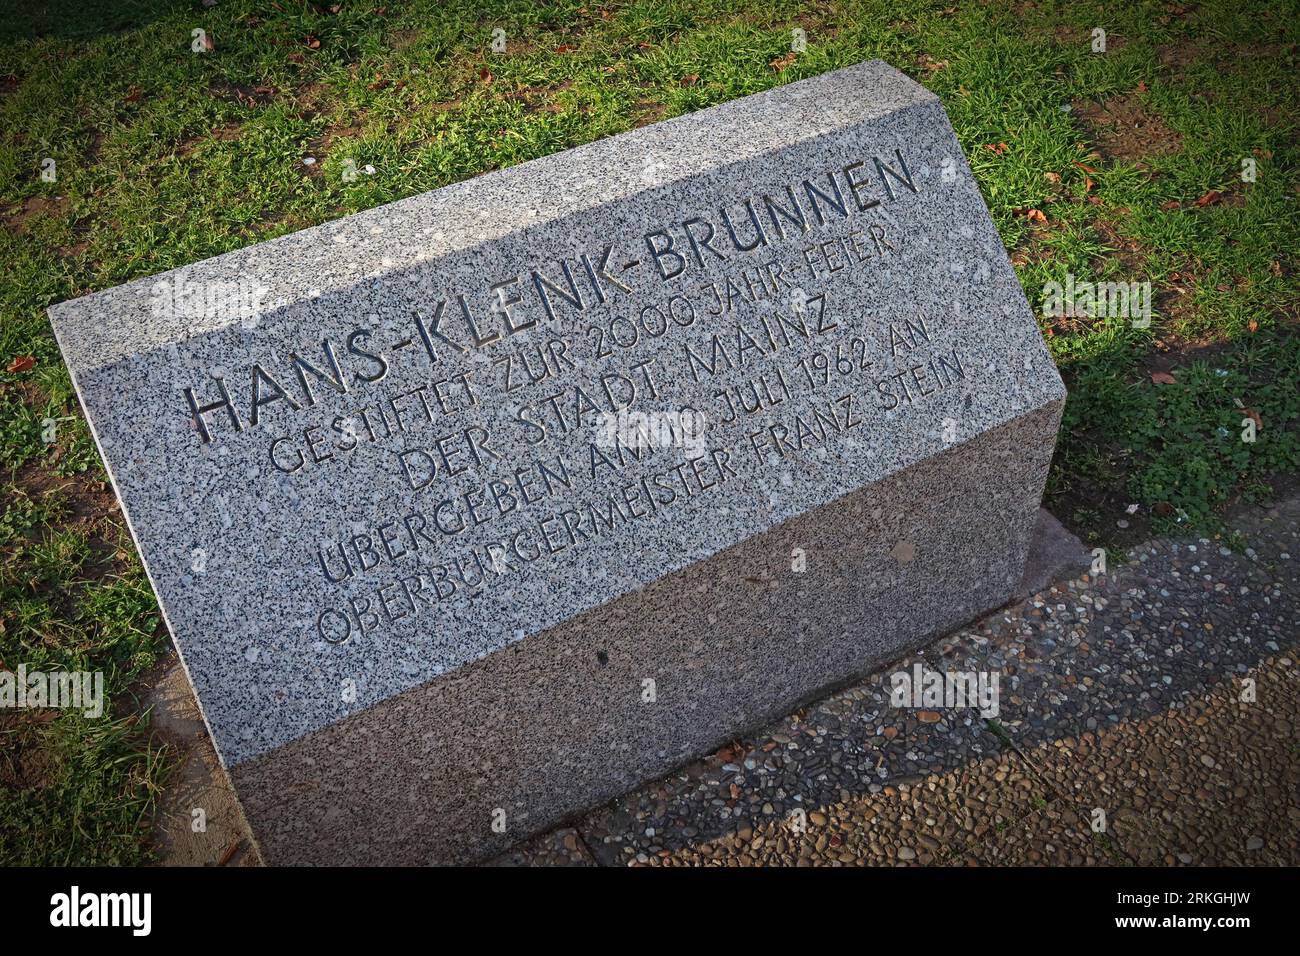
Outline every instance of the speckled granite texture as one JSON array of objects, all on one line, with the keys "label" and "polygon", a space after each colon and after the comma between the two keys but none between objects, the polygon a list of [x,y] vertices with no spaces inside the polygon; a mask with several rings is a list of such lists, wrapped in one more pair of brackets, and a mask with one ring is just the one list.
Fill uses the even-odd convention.
[{"label": "speckled granite texture", "polygon": [[[1008,599],[1019,579],[1065,393],[938,99],[876,60],[498,172],[50,309],[59,342],[217,747],[269,862],[432,861],[476,857],[662,771],[770,714]],[[609,426],[621,409],[644,414],[660,441],[635,447],[635,418],[613,439]]]},{"label": "speckled granite texture", "polygon": [[[1017,584],[1038,506],[1035,491],[1045,479],[1061,406],[1054,404],[764,533],[626,596],[234,769],[234,782],[270,862],[410,864],[473,860],[653,778],[854,677],[859,676],[1003,603]],[[805,549],[808,570],[791,574],[791,551]],[[506,833],[491,830],[496,810],[505,810]],[[645,679],[654,680],[655,702],[645,701]],[[989,474],[1016,475],[1020,481],[988,481]]]}]

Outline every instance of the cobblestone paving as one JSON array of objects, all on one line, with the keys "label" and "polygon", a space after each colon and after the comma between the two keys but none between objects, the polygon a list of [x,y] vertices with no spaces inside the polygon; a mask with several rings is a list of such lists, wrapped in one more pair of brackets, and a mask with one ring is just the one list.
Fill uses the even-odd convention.
[{"label": "cobblestone paving", "polygon": [[[852,686],[498,859],[505,865],[1210,864],[1300,865],[1300,666],[1295,645],[1300,626],[1300,497],[1270,508],[1245,510],[1232,521],[1234,551],[1222,541],[1162,539],[1140,547],[1100,573],[1057,584]],[[1000,713],[988,720],[972,709],[892,707],[889,675],[919,664],[929,670],[997,673]]]}]

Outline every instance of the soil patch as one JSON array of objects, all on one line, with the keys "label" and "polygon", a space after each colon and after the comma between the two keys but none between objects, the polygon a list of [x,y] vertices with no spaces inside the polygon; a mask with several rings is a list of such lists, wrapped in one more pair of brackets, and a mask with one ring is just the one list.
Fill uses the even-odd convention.
[{"label": "soil patch", "polygon": [[1137,93],[1126,93],[1111,98],[1102,104],[1086,101],[1073,103],[1075,114],[1085,125],[1104,157],[1119,161],[1142,165],[1146,158],[1177,153],[1182,147],[1181,135],[1169,127],[1159,116],[1144,105]]},{"label": "soil patch", "polygon": [[17,235],[24,235],[28,230],[30,221],[39,217],[60,217],[67,208],[68,200],[66,196],[47,197],[43,196],[32,196],[21,203],[8,206],[0,214],[5,226]]}]

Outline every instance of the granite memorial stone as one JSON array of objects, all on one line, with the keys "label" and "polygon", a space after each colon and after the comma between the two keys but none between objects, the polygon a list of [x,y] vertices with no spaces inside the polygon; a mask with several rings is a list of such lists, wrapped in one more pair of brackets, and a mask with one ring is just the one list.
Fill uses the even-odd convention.
[{"label": "granite memorial stone", "polygon": [[268,863],[422,863],[475,859],[613,796],[1007,601],[1021,574],[1059,423],[1065,391],[938,98],[877,60],[640,129],[53,307],[50,314],[65,358],[213,739]]}]

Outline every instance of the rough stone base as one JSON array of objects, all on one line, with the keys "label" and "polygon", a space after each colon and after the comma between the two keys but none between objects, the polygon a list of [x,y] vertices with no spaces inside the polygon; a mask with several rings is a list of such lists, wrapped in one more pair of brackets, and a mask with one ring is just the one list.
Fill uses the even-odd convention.
[{"label": "rough stone base", "polygon": [[173,749],[179,760],[164,788],[155,827],[155,840],[163,866],[254,866],[261,863],[237,798],[219,764],[191,686],[174,650],[145,681],[152,730]]},{"label": "rough stone base", "polygon": [[[1020,586],[1061,411],[1060,401],[779,526],[637,591],[256,759],[237,765],[230,772],[265,859],[271,864],[425,864],[477,860],[656,776],[1009,600]],[[796,548],[806,553],[806,572],[791,570]],[[644,699],[652,679],[655,701]]]},{"label": "rough stone base", "polygon": [[1082,573],[1090,568],[1094,556],[1074,534],[1067,529],[1046,509],[1040,508],[1021,580],[1013,598],[1021,600],[1047,587],[1064,574]]}]

